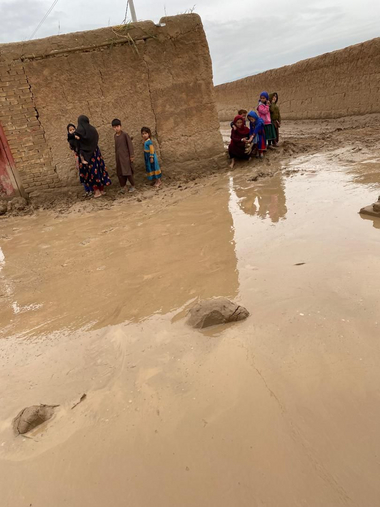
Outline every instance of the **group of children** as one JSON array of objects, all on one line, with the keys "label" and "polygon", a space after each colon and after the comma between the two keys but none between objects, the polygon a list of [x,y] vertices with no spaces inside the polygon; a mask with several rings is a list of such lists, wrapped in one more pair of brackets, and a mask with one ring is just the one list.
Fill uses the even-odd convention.
[{"label": "group of children", "polygon": [[[269,94],[265,91],[261,93],[257,108],[257,113],[253,111],[239,110],[238,114],[231,123],[231,139],[228,150],[231,160],[231,168],[234,168],[235,158],[247,160],[254,155],[262,159],[265,151],[269,148],[273,149],[277,147],[279,140],[279,130],[281,123],[281,116],[278,104],[278,93]],[[74,154],[80,181],[83,185],[87,196],[92,195],[99,197],[104,194],[104,187],[112,184],[98,145],[99,136],[97,130],[90,123],[88,117],[81,115],[78,119],[78,127],[70,123],[67,127],[69,145]],[[111,125],[114,130],[116,167],[117,174],[121,188],[121,192],[125,193],[130,183],[128,192],[135,192],[134,169],[134,149],[131,137],[123,130],[120,119],[113,119]],[[144,159],[148,179],[154,187],[159,187],[161,183],[161,171],[151,138],[151,130],[147,127],[142,127],[141,132],[144,149]]]},{"label": "group of children", "polygon": [[[82,114],[78,119],[78,127],[71,123],[67,126],[68,140],[71,149],[74,153],[76,166],[79,173],[79,178],[84,187],[86,196],[92,195],[96,198],[104,194],[104,187],[112,184],[98,145],[99,136],[97,130],[89,123],[89,119]],[[114,130],[116,170],[122,193],[135,191],[134,170],[134,149],[131,137],[123,131],[120,119],[114,119],[110,124]],[[148,179],[154,187],[159,187],[161,183],[161,171],[151,137],[151,130],[147,127],[142,127],[141,134],[144,147],[144,159]],[[128,181],[130,185],[128,190]]]},{"label": "group of children", "polygon": [[260,97],[257,108],[257,113],[252,110],[249,112],[243,109],[239,110],[237,115],[231,123],[231,139],[228,150],[231,161],[231,168],[233,168],[235,163],[235,159],[249,160],[254,155],[258,158],[262,159],[267,148],[274,149],[277,147],[279,140],[279,130],[281,123],[281,116],[278,104],[278,95],[276,92],[269,94],[264,90],[260,95]]}]

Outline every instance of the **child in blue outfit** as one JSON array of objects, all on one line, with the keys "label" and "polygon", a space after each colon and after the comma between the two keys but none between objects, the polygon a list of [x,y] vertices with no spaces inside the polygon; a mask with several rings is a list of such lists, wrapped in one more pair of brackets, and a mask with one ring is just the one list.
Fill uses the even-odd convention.
[{"label": "child in blue outfit", "polygon": [[159,187],[161,184],[161,171],[155,151],[154,146],[151,139],[151,131],[148,127],[144,127],[141,129],[141,133],[144,143],[144,155],[146,171],[147,171],[148,180],[152,182],[152,186]]},{"label": "child in blue outfit", "polygon": [[249,142],[253,143],[254,150],[257,158],[263,158],[263,154],[266,149],[265,127],[264,122],[258,115],[255,111],[250,111],[248,114],[248,118],[250,130],[250,135]]}]

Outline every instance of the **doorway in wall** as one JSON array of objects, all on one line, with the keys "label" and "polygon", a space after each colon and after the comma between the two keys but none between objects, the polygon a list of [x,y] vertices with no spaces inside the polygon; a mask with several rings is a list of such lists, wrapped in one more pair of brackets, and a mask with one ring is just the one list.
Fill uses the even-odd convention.
[{"label": "doorway in wall", "polygon": [[12,155],[11,151],[1,124],[0,125],[0,199],[11,199],[16,196],[25,196],[25,194]]}]

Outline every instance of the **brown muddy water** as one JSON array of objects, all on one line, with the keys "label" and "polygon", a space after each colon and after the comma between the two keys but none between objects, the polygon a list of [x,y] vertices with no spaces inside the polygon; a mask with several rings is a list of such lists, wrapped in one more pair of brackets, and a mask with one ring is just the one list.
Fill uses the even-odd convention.
[{"label": "brown muddy water", "polygon": [[[297,507],[377,506],[380,501],[380,355],[379,330],[380,272],[379,268],[380,224],[374,219],[362,219],[357,210],[377,199],[380,188],[380,160],[362,152],[360,161],[344,149],[296,159],[271,177],[249,182],[250,168],[241,166],[231,173],[158,206],[125,201],[109,210],[85,214],[55,215],[48,212],[0,221],[0,303],[1,335],[0,476],[1,505],[5,507],[119,507],[123,506],[146,507]],[[227,296],[247,307],[252,315],[247,321],[201,333],[187,327],[184,320],[188,307],[198,297]],[[25,437],[12,435],[11,420],[23,407],[40,403],[61,405],[53,419]],[[88,397],[78,406],[71,408],[85,392]]]}]

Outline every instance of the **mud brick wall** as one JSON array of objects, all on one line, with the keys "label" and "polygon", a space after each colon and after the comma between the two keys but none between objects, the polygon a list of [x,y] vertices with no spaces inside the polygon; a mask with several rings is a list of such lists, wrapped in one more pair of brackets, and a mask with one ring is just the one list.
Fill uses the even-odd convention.
[{"label": "mud brick wall", "polygon": [[22,62],[18,61],[12,61],[8,63],[2,63],[0,58],[0,122],[3,127],[17,168],[19,168],[24,187],[30,192],[39,188],[50,188],[57,187],[61,184],[53,168],[50,151],[47,145],[44,131],[35,108],[31,91]]},{"label": "mud brick wall", "polygon": [[279,103],[283,118],[294,119],[311,119],[334,118],[380,112],[380,37],[366,42],[287,66],[218,86],[215,88],[218,111],[220,120],[230,120],[239,108],[256,108],[260,92],[264,90],[271,92],[276,90],[279,94]]},{"label": "mud brick wall", "polygon": [[73,155],[68,148],[66,126],[70,122],[75,123],[79,114],[86,114],[100,133],[99,145],[111,174],[114,174],[114,133],[109,123],[114,117],[120,118],[126,131],[133,137],[137,157],[136,172],[144,177],[143,151],[140,132],[142,126],[150,126],[164,173],[168,177],[197,175],[226,164],[216,107],[209,50],[201,20],[196,14],[163,18],[158,26],[151,21],[59,36],[23,43],[0,45],[0,92],[1,108],[0,117],[26,192],[70,187],[79,183]]}]

